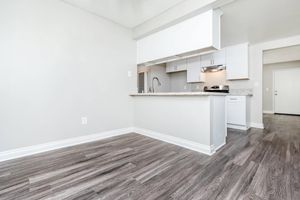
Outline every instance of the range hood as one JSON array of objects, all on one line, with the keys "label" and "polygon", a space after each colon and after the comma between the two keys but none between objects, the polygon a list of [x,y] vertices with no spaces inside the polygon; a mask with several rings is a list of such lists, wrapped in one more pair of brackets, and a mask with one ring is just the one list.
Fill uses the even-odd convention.
[{"label": "range hood", "polygon": [[213,65],[215,66],[204,67],[200,70],[204,73],[209,72],[216,72],[221,71],[226,69],[226,66],[222,65]]}]

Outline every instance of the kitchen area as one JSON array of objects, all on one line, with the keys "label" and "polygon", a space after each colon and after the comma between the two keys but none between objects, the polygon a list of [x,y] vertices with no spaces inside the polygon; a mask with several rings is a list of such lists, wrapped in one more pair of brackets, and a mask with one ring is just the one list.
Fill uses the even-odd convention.
[{"label": "kitchen area", "polygon": [[153,134],[160,138],[167,135],[166,141],[186,147],[210,155],[226,144],[227,128],[246,130],[250,129],[250,105],[249,100],[252,95],[252,89],[242,87],[241,81],[249,79],[249,43],[243,43],[221,48],[220,27],[222,12],[218,10],[211,10],[207,12],[141,39],[137,41],[138,56],[137,63],[137,93],[133,93],[135,111],[134,116],[138,127],[146,128],[144,132]]}]

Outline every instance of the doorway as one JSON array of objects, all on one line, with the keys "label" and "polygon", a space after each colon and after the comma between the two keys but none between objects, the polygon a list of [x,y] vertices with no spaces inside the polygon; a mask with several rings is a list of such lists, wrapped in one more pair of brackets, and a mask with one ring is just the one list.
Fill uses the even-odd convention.
[{"label": "doorway", "polygon": [[273,74],[274,88],[273,96],[274,108],[274,112],[277,114],[285,114],[300,115],[300,67],[298,68],[285,69],[275,70]]},{"label": "doorway", "polygon": [[294,45],[296,46],[291,46],[274,49],[267,50],[263,52],[263,108],[264,114],[281,114],[300,115],[300,45]]}]

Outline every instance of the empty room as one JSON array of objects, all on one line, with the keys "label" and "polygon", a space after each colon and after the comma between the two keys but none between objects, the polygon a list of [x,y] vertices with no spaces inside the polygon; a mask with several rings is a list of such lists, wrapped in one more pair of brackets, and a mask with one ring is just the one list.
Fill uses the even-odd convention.
[{"label": "empty room", "polygon": [[300,0],[0,0],[0,200],[300,200]]}]

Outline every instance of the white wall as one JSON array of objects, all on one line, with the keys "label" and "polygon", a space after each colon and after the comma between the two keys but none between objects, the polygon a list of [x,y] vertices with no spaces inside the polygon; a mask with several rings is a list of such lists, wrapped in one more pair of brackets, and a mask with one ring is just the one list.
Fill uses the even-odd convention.
[{"label": "white wall", "polygon": [[[68,5],[58,0],[0,0],[0,7],[0,138],[0,151],[85,135],[104,131],[132,126],[133,122],[133,107],[128,94],[136,89],[136,77],[128,78],[127,71],[131,70],[136,74],[136,48],[135,43],[132,39],[132,32],[110,22],[92,15]],[[81,116],[88,116],[88,126],[81,125]]]},{"label": "white wall", "polygon": [[300,68],[300,61],[296,61],[292,62],[289,62],[272,64],[264,65],[263,70],[263,108],[264,112],[274,112],[273,103],[273,79],[273,75],[274,71],[282,69],[289,69]]}]

